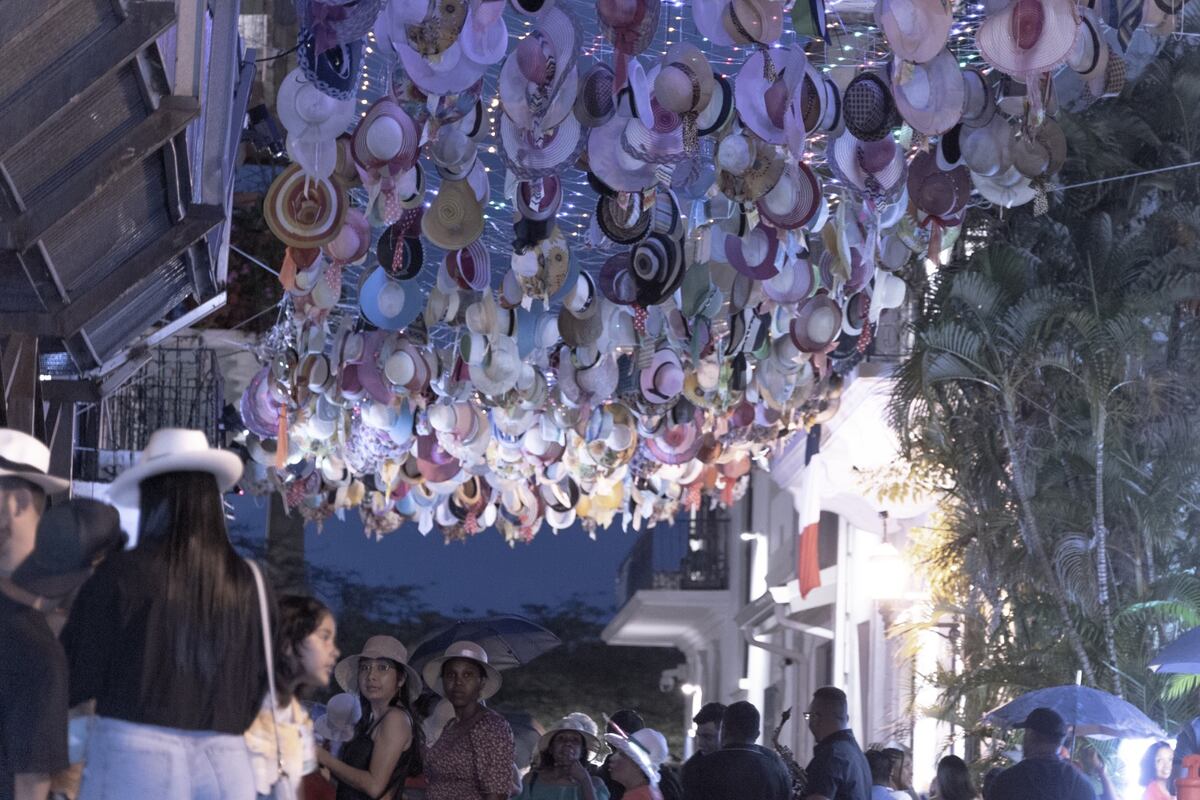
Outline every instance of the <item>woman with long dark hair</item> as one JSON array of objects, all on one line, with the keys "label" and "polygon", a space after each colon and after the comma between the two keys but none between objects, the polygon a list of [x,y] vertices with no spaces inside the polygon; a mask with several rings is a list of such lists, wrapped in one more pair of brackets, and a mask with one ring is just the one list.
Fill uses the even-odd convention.
[{"label": "woman with long dark hair", "polygon": [[1167,741],[1158,741],[1151,745],[1142,758],[1141,765],[1140,785],[1144,787],[1143,800],[1172,800],[1173,796],[1170,792],[1169,783],[1173,768],[1174,749]]},{"label": "woman with long dark hair", "polygon": [[585,714],[577,712],[567,715],[539,739],[536,763],[530,773],[525,776],[519,800],[608,800],[609,792],[602,780],[589,771],[588,766],[603,758],[608,748],[599,740],[597,724]]},{"label": "woman with long dark hair", "polygon": [[973,785],[967,765],[959,756],[949,755],[942,758],[937,765],[936,776],[931,787],[930,800],[978,800],[979,794]]},{"label": "woman with long dark hair", "polygon": [[330,609],[313,597],[290,595],[279,598],[277,617],[273,624],[275,683],[277,694],[274,710],[270,707],[271,698],[264,698],[262,708],[244,736],[254,757],[252,761],[257,794],[261,797],[268,796],[279,777],[279,765],[297,793],[303,777],[317,770],[317,761],[313,722],[296,696],[301,691],[327,688],[339,656],[336,644],[336,622]]},{"label": "woman with long dark hair", "polygon": [[412,704],[421,693],[421,680],[415,670],[408,665],[408,654],[402,643],[390,636],[380,635],[369,638],[361,653],[344,658],[335,668],[335,676],[342,690],[360,695],[363,712],[352,739],[343,745],[338,758],[322,748],[317,751],[318,762],[338,780],[336,800],[397,800],[402,797],[404,780],[421,772],[422,729],[412,710]]},{"label": "woman with long dark hair", "polygon": [[235,552],[228,539],[222,496],[241,477],[242,465],[237,454],[210,448],[202,431],[163,429],[153,434],[137,465],[116,478],[108,494],[115,504],[140,508],[137,548],[110,556],[83,587],[61,637],[70,663],[70,705],[96,699],[97,720],[89,739],[80,799],[140,797],[203,798],[254,798],[249,752],[243,736],[262,703],[266,685],[265,658],[254,577],[248,564]]}]

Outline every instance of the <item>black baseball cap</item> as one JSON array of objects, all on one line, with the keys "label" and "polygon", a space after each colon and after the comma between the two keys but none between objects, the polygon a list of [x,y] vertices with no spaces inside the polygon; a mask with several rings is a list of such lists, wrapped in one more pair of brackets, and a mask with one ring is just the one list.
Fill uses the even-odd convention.
[{"label": "black baseball cap", "polygon": [[1045,707],[1038,707],[1031,712],[1024,721],[1014,727],[1032,730],[1048,738],[1052,737],[1063,738],[1066,734],[1066,724],[1062,717],[1052,709]]},{"label": "black baseball cap", "polygon": [[12,575],[12,581],[18,586],[34,594],[54,600],[62,600],[73,592],[90,576],[93,567],[100,559],[125,546],[127,538],[120,525],[119,513],[112,505],[86,498],[79,498],[55,505],[44,514],[38,525],[34,549]]}]

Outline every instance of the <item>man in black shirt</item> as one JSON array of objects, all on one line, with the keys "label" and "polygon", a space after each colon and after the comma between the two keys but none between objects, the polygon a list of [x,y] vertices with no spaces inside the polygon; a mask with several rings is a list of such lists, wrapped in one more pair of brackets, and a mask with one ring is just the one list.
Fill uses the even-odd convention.
[{"label": "man in black shirt", "polygon": [[872,781],[869,765],[849,726],[848,702],[845,693],[836,687],[827,686],[816,690],[806,715],[809,728],[817,742],[812,759],[806,769],[808,779],[805,800],[870,800]]},{"label": "man in black shirt", "polygon": [[760,716],[758,710],[750,703],[743,701],[731,704],[724,712],[721,725],[721,748],[698,761],[684,773],[684,796],[685,800],[789,800],[791,792],[791,778],[786,766],[777,754],[755,743],[760,734]]},{"label": "man in black shirt", "polygon": [[696,742],[697,750],[684,764],[682,768],[682,779],[685,787],[689,779],[689,772],[694,769],[696,764],[706,756],[716,752],[720,747],[721,725],[726,706],[718,702],[710,702],[703,706],[692,720],[697,727],[696,734]]},{"label": "man in black shirt", "polygon": [[1005,770],[996,777],[989,795],[989,800],[1096,800],[1096,791],[1084,775],[1071,764],[1059,758],[1059,750],[1066,735],[1066,726],[1061,716],[1050,708],[1036,708],[1019,727],[1025,728],[1022,761]]}]

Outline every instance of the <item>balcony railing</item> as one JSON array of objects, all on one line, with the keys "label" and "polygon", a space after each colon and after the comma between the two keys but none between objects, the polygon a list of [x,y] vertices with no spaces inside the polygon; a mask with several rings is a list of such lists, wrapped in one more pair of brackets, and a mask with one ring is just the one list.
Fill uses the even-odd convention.
[{"label": "balcony railing", "polygon": [[643,532],[621,566],[617,579],[617,601],[623,607],[638,590],[720,590],[728,588],[728,567],[727,556],[730,519],[728,510],[718,508],[698,511],[691,515],[681,515],[671,525],[660,524]]}]

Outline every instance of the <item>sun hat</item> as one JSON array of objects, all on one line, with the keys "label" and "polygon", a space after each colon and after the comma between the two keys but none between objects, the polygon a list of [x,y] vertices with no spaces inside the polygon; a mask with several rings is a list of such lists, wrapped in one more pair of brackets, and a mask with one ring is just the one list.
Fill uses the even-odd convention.
[{"label": "sun hat", "polygon": [[338,100],[353,100],[359,87],[359,76],[362,70],[364,55],[364,42],[360,39],[336,45],[319,53],[314,33],[302,27],[298,37],[298,64],[305,77],[321,91]]},{"label": "sun hat", "polygon": [[691,5],[692,14],[694,25],[701,36],[718,46],[732,46],[734,42],[725,29],[722,23],[722,17],[729,0],[695,0]]},{"label": "sun hat", "polygon": [[14,477],[23,479],[51,494],[67,490],[70,486],[70,480],[49,475],[50,451],[41,441],[26,433],[8,428],[0,428],[0,477]]},{"label": "sun hat", "polygon": [[662,105],[677,114],[683,115],[686,121],[690,113],[693,123],[697,114],[706,108],[711,100],[715,87],[714,74],[710,63],[697,46],[689,42],[682,41],[672,45],[667,49],[659,69],[653,79],[653,93]]},{"label": "sun hat", "polygon": [[360,166],[369,169],[376,169],[395,164],[403,171],[415,165],[419,150],[419,134],[415,122],[395,101],[388,97],[382,97],[371,105],[355,130],[351,142],[352,155]]},{"label": "sun hat", "polygon": [[468,9],[466,20],[458,40],[465,57],[474,63],[483,66],[489,66],[500,62],[506,55],[509,33],[502,15],[485,13],[486,6],[492,5],[503,9],[503,2],[480,3],[477,7]]},{"label": "sun hat", "polygon": [[210,447],[204,433],[198,430],[175,428],[161,428],[151,435],[145,449],[141,452],[135,465],[117,476],[108,489],[108,497],[116,505],[122,507],[135,507],[138,502],[138,489],[141,482],[147,478],[171,472],[206,472],[213,475],[221,492],[230,490],[241,477],[243,468],[241,459],[234,452]]},{"label": "sun hat", "polygon": [[578,91],[579,77],[575,64],[580,36],[573,18],[562,9],[555,6],[538,15],[534,27],[505,58],[499,74],[499,99],[504,113],[521,128],[534,129],[536,125],[554,127],[571,114]]},{"label": "sun hat", "polygon": [[990,15],[979,28],[976,35],[976,43],[982,58],[998,70],[1012,76],[1022,76],[1049,71],[1067,59],[1074,47],[1079,25],[1078,11],[1074,0],[1015,0],[1004,9]]},{"label": "sun hat", "polygon": [[763,218],[771,225],[780,229],[790,230],[802,227],[811,220],[820,206],[821,190],[816,174],[805,162],[799,162],[794,165],[789,164],[775,187],[757,201],[757,207]]},{"label": "sun hat", "polygon": [[734,104],[734,90],[725,76],[718,74],[714,74],[714,86],[712,96],[708,104],[697,116],[696,122],[698,135],[703,137],[717,134],[726,129],[736,116],[736,110]]},{"label": "sun hat", "polygon": [[975,175],[987,177],[995,175],[1007,169],[1011,162],[1012,126],[1004,116],[998,114],[985,126],[979,128],[973,127],[963,127],[959,138],[963,161]]},{"label": "sun hat", "polygon": [[499,122],[501,151],[506,165],[517,179],[526,180],[553,175],[575,162],[583,149],[585,142],[582,125],[574,115],[568,115],[554,128],[541,130],[538,134],[519,127],[506,116],[502,115]]},{"label": "sun hat", "polygon": [[404,282],[394,279],[383,266],[365,272],[358,293],[359,303],[365,318],[373,325],[385,330],[401,330],[414,322],[420,314],[425,302],[425,298],[420,287],[412,282]]},{"label": "sun hat", "polygon": [[1015,167],[1011,166],[994,176],[985,176],[976,174],[972,176],[973,185],[983,198],[1004,208],[1013,208],[1029,202],[1035,198],[1036,192],[1029,177],[1022,175]]},{"label": "sun hat", "polygon": [[802,302],[789,326],[789,333],[795,345],[801,352],[810,353],[824,352],[837,337],[841,329],[842,311],[839,305],[826,293],[821,292]]},{"label": "sun hat", "polygon": [[389,635],[374,635],[367,640],[360,653],[348,656],[339,661],[334,670],[334,676],[338,684],[345,692],[357,697],[359,693],[358,682],[359,663],[361,659],[388,659],[398,664],[405,675],[404,691],[410,703],[420,696],[423,684],[420,676],[414,668],[409,665],[408,651],[400,641]]},{"label": "sun hat", "polygon": [[943,219],[954,217],[965,208],[970,199],[971,185],[970,172],[964,165],[948,170],[941,169],[934,155],[922,150],[910,162],[907,183],[910,201],[922,212]]},{"label": "sun hat", "polygon": [[407,79],[424,93],[435,95],[454,95],[465,92],[482,78],[488,67],[467,58],[460,43],[456,42],[439,54],[426,57],[402,40],[395,47]]},{"label": "sun hat", "polygon": [[333,240],[342,226],[349,207],[347,193],[340,180],[335,177],[320,179],[305,175],[299,164],[293,164],[283,170],[270,186],[264,201],[264,217],[273,234],[287,245],[306,249],[317,248]]},{"label": "sun hat", "polygon": [[576,119],[586,128],[594,128],[607,122],[616,111],[614,84],[615,76],[612,67],[604,61],[596,61],[582,76],[579,81],[579,87],[573,108]]},{"label": "sun hat", "polygon": [[978,69],[974,68],[962,69],[962,76],[964,83],[964,103],[962,117],[962,122],[968,125],[979,127],[987,124],[996,113],[996,106],[992,84]]},{"label": "sun hat", "polygon": [[321,739],[330,742],[348,742],[354,737],[355,727],[362,717],[362,704],[360,699],[355,693],[343,692],[335,695],[326,703],[325,712],[314,720],[314,734]]},{"label": "sun hat", "polygon": [[724,8],[721,21],[725,31],[735,44],[752,45],[762,48],[775,42],[780,38],[783,30],[783,2],[779,0],[731,0]]},{"label": "sun hat", "polygon": [[893,53],[897,59],[918,63],[924,63],[933,59],[946,44],[954,21],[951,4],[940,0],[877,0],[874,11],[875,19],[885,35]]},{"label": "sun hat", "polygon": [[724,244],[724,252],[727,262],[740,273],[755,280],[766,280],[778,274],[776,260],[779,244],[777,235],[773,226],[759,225],[742,237],[726,236]]},{"label": "sun hat", "polygon": [[899,60],[892,62],[891,77],[896,106],[904,120],[915,130],[928,135],[938,135],[950,129],[961,121],[966,95],[965,83],[956,58],[948,49],[944,48],[928,62],[918,64]]},{"label": "sun hat", "polygon": [[450,645],[442,656],[430,660],[422,669],[426,685],[438,695],[445,696],[442,680],[442,668],[446,662],[456,659],[464,659],[475,662],[484,670],[486,681],[481,694],[481,699],[487,699],[497,694],[502,682],[502,677],[497,669],[489,663],[488,653],[478,644],[470,641],[459,641]]},{"label": "sun hat", "polygon": [[318,50],[322,52],[336,45],[362,39],[373,28],[384,0],[295,0],[296,19],[300,26],[309,30],[314,36]]},{"label": "sun hat", "polygon": [[[734,80],[734,102],[737,113],[744,125],[760,138],[773,144],[783,144],[785,140],[785,119],[792,101],[792,91],[802,77],[782,73],[789,58],[788,52],[778,49],[771,49],[766,52],[756,50],[746,59]],[[770,80],[764,77],[765,59],[769,56],[772,63],[771,73],[776,76]]]},{"label": "sun hat", "polygon": [[618,73],[621,69],[620,62],[629,56],[637,55],[646,49],[652,41],[657,30],[662,5],[661,0],[598,0],[595,8],[601,31],[617,52]]},{"label": "sun hat", "polygon": [[638,383],[642,396],[651,403],[661,404],[670,402],[682,392],[685,370],[678,354],[668,347],[661,347],[655,351],[649,364],[640,370]]},{"label": "sun hat", "polygon": [[744,132],[740,134],[732,134],[722,139],[718,147],[716,159],[717,174],[716,183],[721,192],[732,201],[749,202],[757,200],[765,195],[776,185],[784,171],[785,163],[775,148]]},{"label": "sun hat", "polygon": [[295,68],[283,79],[276,96],[276,109],[280,122],[289,133],[303,141],[333,141],[357,120],[353,99],[338,100],[322,92],[306,77],[301,69]]},{"label": "sun hat", "polygon": [[657,786],[660,778],[659,768],[669,757],[669,749],[665,737],[659,731],[649,728],[643,728],[628,736],[618,733],[606,733],[604,739],[607,744],[637,765],[652,786]]},{"label": "sun hat", "polygon": [[75,498],[65,503],[57,503],[48,509],[38,523],[34,548],[11,576],[13,583],[32,594],[54,601],[61,601],[83,584],[90,575],[95,561],[125,546],[128,538],[122,529],[117,509],[106,503],[87,498]]},{"label": "sun hat", "polygon": [[875,142],[862,142],[847,131],[836,138],[827,149],[828,162],[833,170],[849,187],[861,193],[880,198],[891,197],[903,189],[906,165],[901,151],[891,136]]},{"label": "sun hat", "polygon": [[422,217],[421,230],[426,239],[437,246],[447,250],[463,249],[479,238],[484,226],[482,209],[473,190],[466,181],[444,180],[434,200]]},{"label": "sun hat", "polygon": [[629,118],[618,114],[607,122],[589,131],[587,143],[587,159],[589,171],[610,190],[629,192],[640,191],[653,185],[657,179],[655,165],[638,159],[626,152],[622,144],[622,138]]},{"label": "sun hat", "polygon": [[875,71],[864,71],[855,76],[847,86],[843,94],[842,114],[846,129],[859,139],[865,141],[875,141],[886,137],[901,120],[888,83]]},{"label": "sun hat", "polygon": [[425,12],[418,23],[403,25],[403,37],[390,34],[393,42],[403,41],[423,56],[435,56],[444,53],[456,43],[466,21],[468,4],[466,0],[427,0],[423,2],[419,1],[410,5],[418,10],[423,4]]}]

